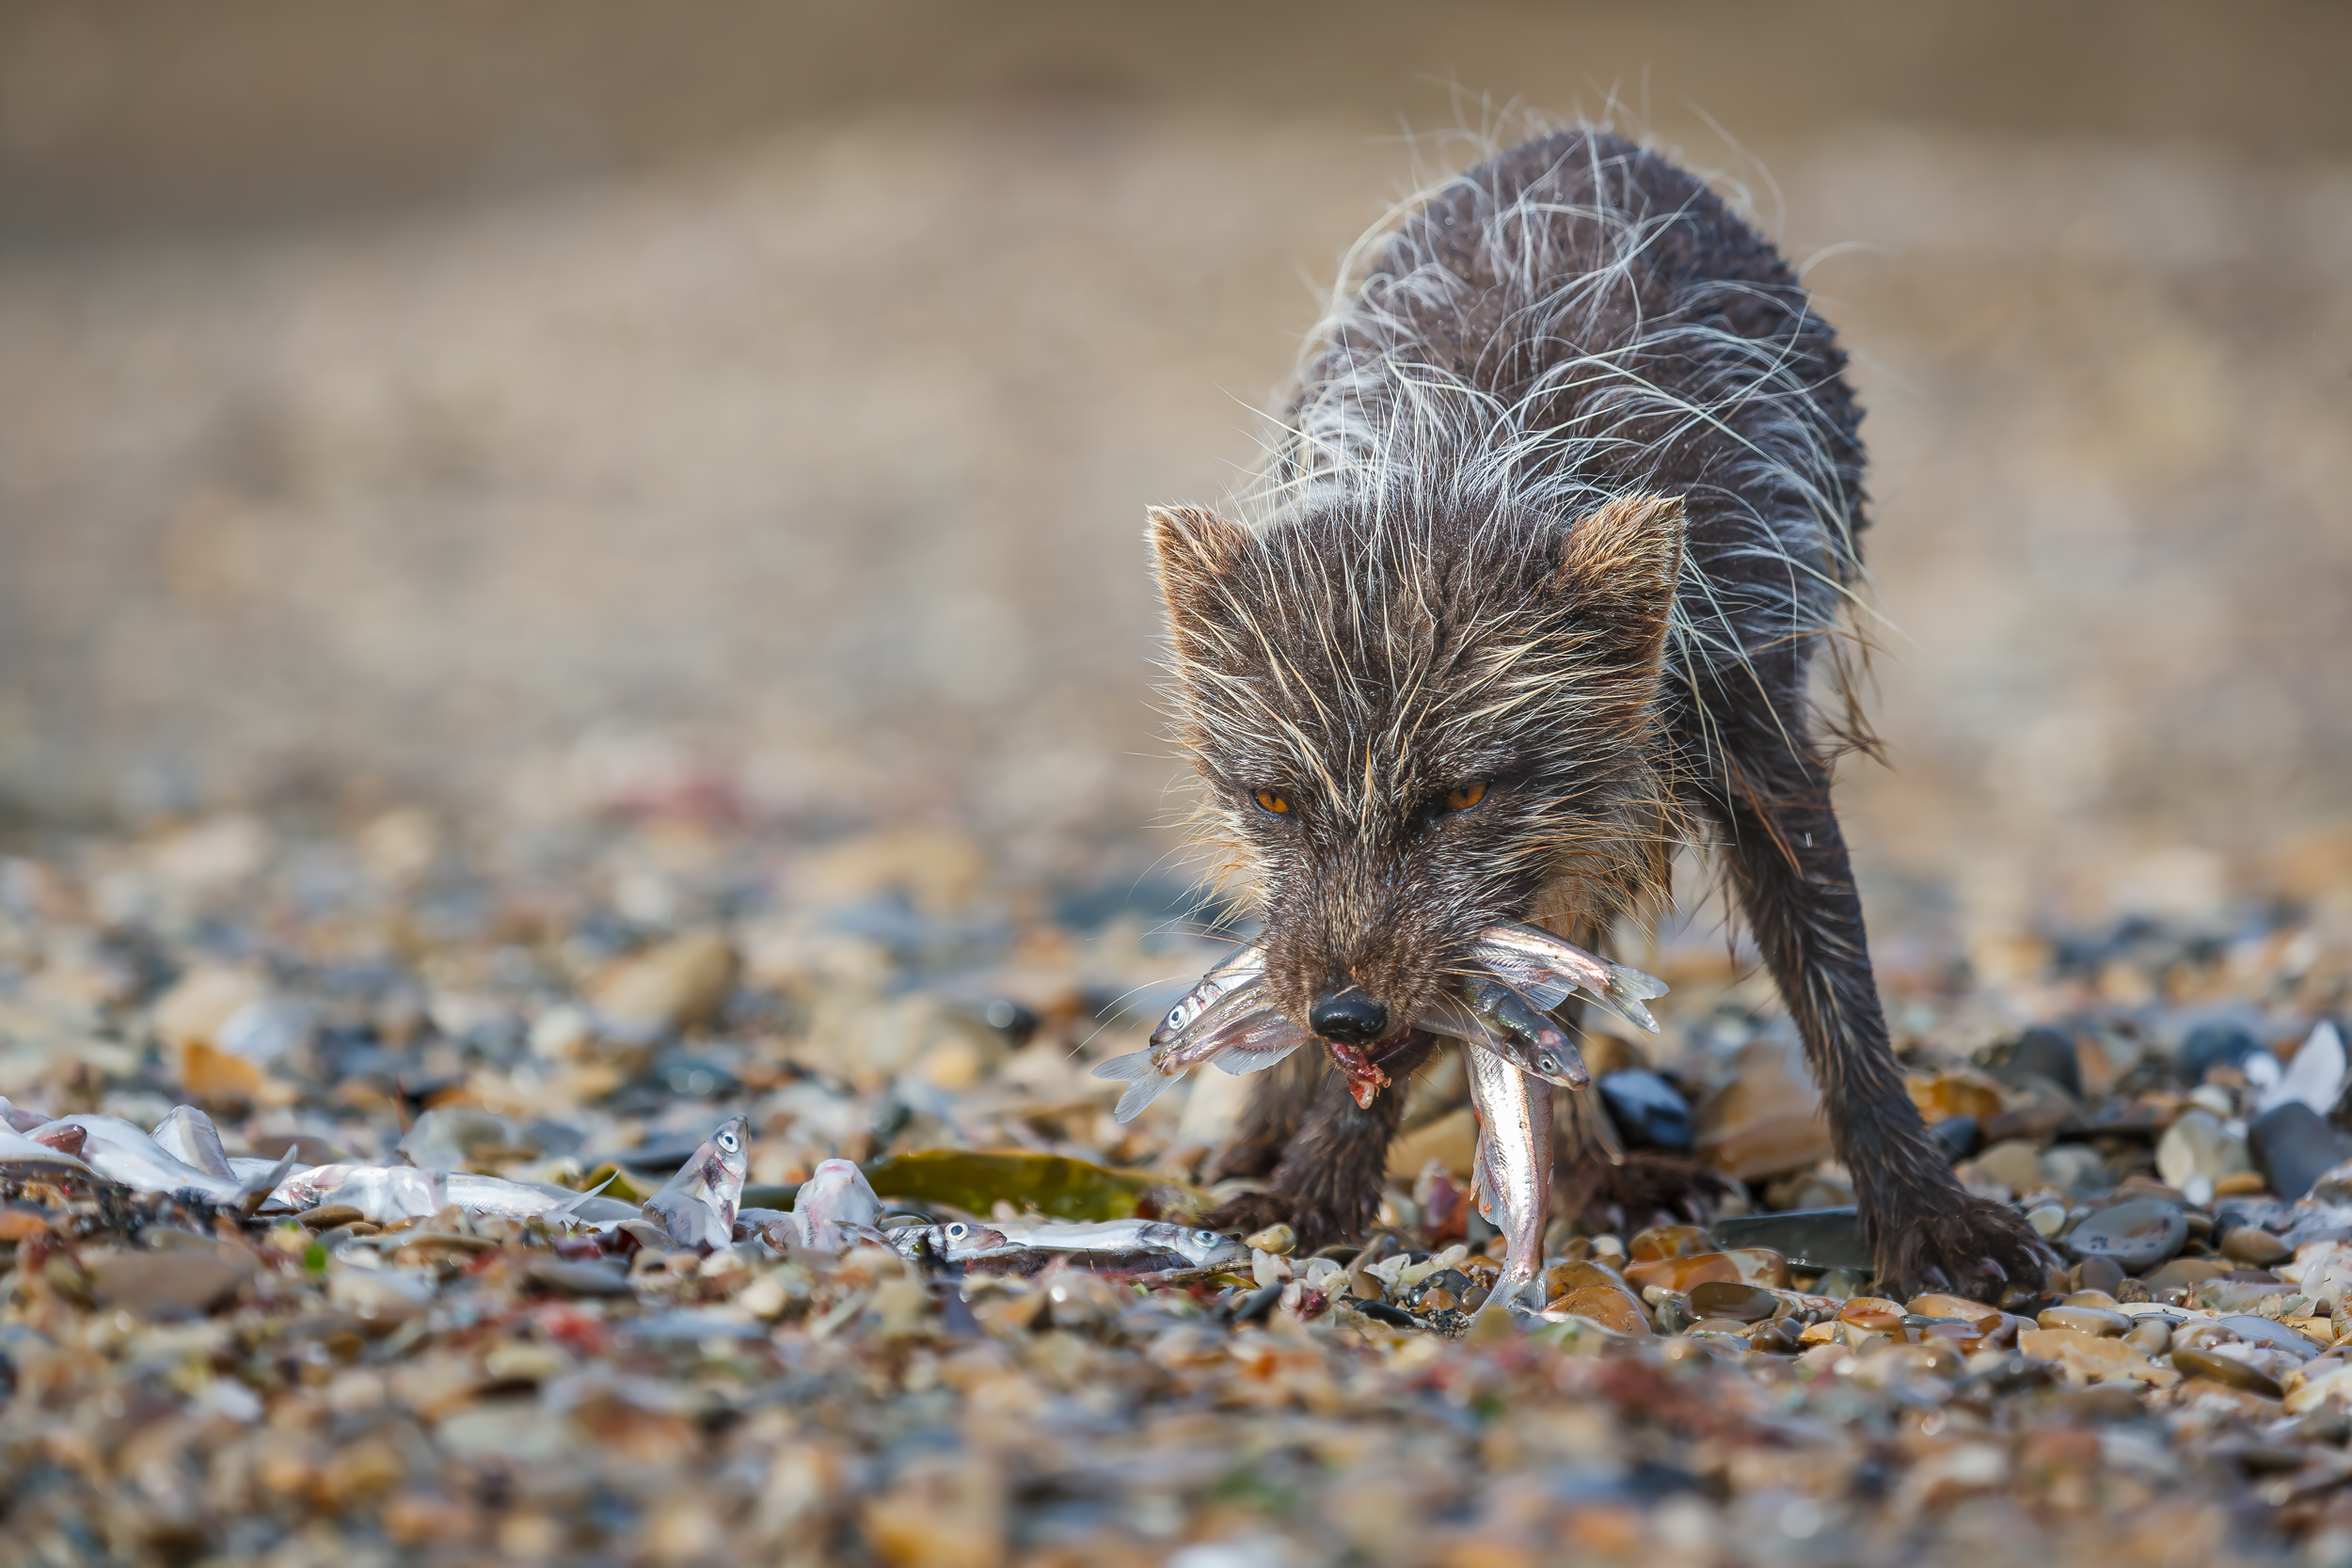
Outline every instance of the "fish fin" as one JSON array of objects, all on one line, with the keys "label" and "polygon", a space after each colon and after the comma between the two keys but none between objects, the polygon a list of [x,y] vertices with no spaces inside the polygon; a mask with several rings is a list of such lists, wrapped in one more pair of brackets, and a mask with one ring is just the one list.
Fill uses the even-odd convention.
[{"label": "fish fin", "polygon": [[1264,1070],[1277,1065],[1296,1050],[1303,1041],[1295,1041],[1279,1049],[1248,1051],[1230,1048],[1210,1058],[1211,1063],[1229,1075],[1241,1076]]},{"label": "fish fin", "polygon": [[295,1164],[295,1149],[290,1147],[268,1173],[241,1182],[240,1187],[244,1195],[243,1212],[249,1216],[261,1208],[286,1179]]},{"label": "fish fin", "polygon": [[1176,1079],[1152,1072],[1138,1076],[1121,1094],[1113,1111],[1114,1121],[1122,1123],[1132,1120],[1167,1089]]},{"label": "fish fin", "polygon": [[1101,1080],[1133,1082],[1140,1082],[1155,1073],[1151,1051],[1144,1051],[1126,1054],[1099,1063],[1091,1070],[1091,1076]]},{"label": "fish fin", "polygon": [[1668,994],[1670,990],[1667,984],[1654,976],[1627,965],[1610,964],[1609,968],[1611,991],[1638,1000],[1646,1000]]}]

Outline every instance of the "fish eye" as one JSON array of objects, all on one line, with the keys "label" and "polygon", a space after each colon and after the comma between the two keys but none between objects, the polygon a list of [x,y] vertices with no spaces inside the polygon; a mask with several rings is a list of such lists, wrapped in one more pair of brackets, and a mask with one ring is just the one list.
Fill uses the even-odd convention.
[{"label": "fish eye", "polygon": [[1558,1058],[1552,1054],[1547,1053],[1537,1057],[1537,1065],[1540,1069],[1546,1072],[1557,1072],[1559,1069]]},{"label": "fish eye", "polygon": [[1468,810],[1479,804],[1487,792],[1487,783],[1482,781],[1454,786],[1444,798],[1447,810],[1457,812]]},{"label": "fish eye", "polygon": [[738,1146],[739,1139],[733,1132],[726,1132],[720,1134],[718,1141],[721,1147],[726,1150],[733,1151]]},{"label": "fish eye", "polygon": [[961,1240],[968,1233],[969,1227],[961,1221],[950,1224],[945,1227],[945,1234],[950,1241]]},{"label": "fish eye", "polygon": [[1203,1228],[1195,1231],[1194,1235],[1197,1242],[1203,1244],[1213,1244],[1222,1239],[1220,1233],[1214,1230]]},{"label": "fish eye", "polygon": [[1293,809],[1290,801],[1278,791],[1270,789],[1260,789],[1254,793],[1253,799],[1259,807],[1269,814],[1279,815],[1289,814]]}]

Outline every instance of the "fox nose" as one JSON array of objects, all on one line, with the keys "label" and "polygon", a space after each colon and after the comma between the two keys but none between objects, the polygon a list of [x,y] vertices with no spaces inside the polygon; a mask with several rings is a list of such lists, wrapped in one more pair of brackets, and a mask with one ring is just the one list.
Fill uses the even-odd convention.
[{"label": "fox nose", "polygon": [[1388,1031],[1389,1016],[1385,1006],[1360,990],[1352,987],[1320,996],[1311,1008],[1310,1025],[1318,1036],[1345,1044],[1368,1044],[1380,1038]]}]

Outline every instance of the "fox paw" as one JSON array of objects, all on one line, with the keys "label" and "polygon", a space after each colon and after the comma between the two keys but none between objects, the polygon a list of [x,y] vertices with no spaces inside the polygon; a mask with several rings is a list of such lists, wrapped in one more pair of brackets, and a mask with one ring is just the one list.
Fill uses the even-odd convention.
[{"label": "fox paw", "polygon": [[1593,1155],[1562,1162],[1555,1180],[1556,1212],[1575,1218],[1586,1230],[1629,1236],[1654,1226],[1672,1224],[1706,1224],[1737,1185],[1721,1172],[1689,1160],[1656,1153],[1631,1152],[1616,1164]]},{"label": "fox paw", "polygon": [[2015,1210],[2006,1205],[1956,1194],[1929,1212],[1879,1216],[1873,1250],[1883,1291],[1899,1300],[1927,1291],[1947,1292],[1996,1305],[2004,1298],[2047,1294],[2054,1287],[2052,1274],[2064,1275],[2058,1255]]}]

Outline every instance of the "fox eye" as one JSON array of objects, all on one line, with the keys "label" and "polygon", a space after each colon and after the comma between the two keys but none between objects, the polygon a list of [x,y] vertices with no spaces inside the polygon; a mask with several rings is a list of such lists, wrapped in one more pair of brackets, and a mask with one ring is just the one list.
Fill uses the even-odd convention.
[{"label": "fox eye", "polygon": [[1455,786],[1448,791],[1444,799],[1447,809],[1457,812],[1467,810],[1478,805],[1487,792],[1487,784],[1482,781]]},{"label": "fox eye", "polygon": [[1253,799],[1260,808],[1271,814],[1283,815],[1292,812],[1292,805],[1286,798],[1275,790],[1262,789],[1255,792]]}]

